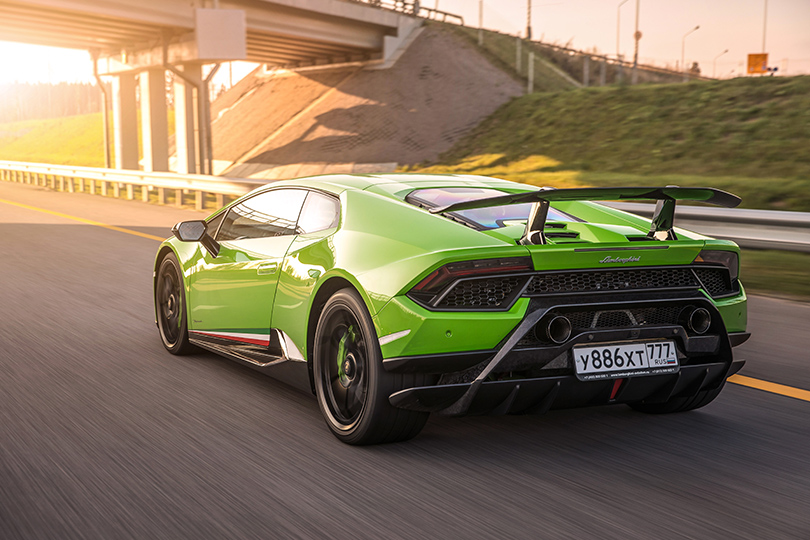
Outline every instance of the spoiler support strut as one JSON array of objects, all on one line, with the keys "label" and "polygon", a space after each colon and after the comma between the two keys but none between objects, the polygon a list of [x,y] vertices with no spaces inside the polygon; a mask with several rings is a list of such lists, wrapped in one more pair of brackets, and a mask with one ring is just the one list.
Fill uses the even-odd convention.
[{"label": "spoiler support strut", "polygon": [[677,240],[674,230],[674,214],[676,203],[675,199],[665,199],[657,201],[655,210],[652,218],[651,227],[647,237],[651,239],[662,240]]},{"label": "spoiler support strut", "polygon": [[550,205],[548,201],[543,199],[533,204],[526,226],[524,233],[518,242],[521,245],[539,245],[547,243],[544,233],[545,223],[547,219],[548,212]]}]

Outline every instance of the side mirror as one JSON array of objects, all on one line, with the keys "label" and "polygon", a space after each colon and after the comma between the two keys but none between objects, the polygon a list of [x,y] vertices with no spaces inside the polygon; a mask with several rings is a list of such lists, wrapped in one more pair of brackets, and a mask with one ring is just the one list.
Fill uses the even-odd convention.
[{"label": "side mirror", "polygon": [[184,242],[195,242],[200,241],[207,233],[207,225],[205,221],[201,220],[178,222],[172,229],[172,234],[180,240]]},{"label": "side mirror", "polygon": [[214,258],[218,256],[220,249],[220,245],[207,233],[207,223],[203,220],[193,220],[178,223],[172,228],[172,232],[175,237],[181,241],[186,242],[201,242],[204,247]]}]

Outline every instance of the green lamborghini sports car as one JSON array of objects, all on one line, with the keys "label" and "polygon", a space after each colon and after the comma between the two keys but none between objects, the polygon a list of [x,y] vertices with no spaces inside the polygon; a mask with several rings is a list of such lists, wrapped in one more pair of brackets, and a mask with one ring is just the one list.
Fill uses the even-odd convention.
[{"label": "green lamborghini sports car", "polygon": [[[646,187],[561,189],[535,187],[487,177],[455,175],[388,174],[384,175],[330,175],[273,183],[247,194],[203,220],[178,223],[158,251],[154,268],[155,317],[165,349],[179,355],[203,348],[238,361],[314,393],[330,430],[346,444],[367,444],[406,440],[420,432],[431,412],[453,415],[542,413],[554,408],[624,403],[641,412],[664,413],[692,410],[710,403],[744,362],[732,358],[732,347],[746,341],[746,296],[738,278],[740,249],[734,244],[673,227],[676,200],[687,200],[732,207],[741,201],[732,194],[708,188]],[[593,201],[657,200],[652,221]]]}]

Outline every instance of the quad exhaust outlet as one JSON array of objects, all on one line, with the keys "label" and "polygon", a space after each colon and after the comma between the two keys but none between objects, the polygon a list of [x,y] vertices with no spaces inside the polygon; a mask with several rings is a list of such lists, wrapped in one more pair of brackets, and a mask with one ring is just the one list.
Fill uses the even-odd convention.
[{"label": "quad exhaust outlet", "polygon": [[550,341],[556,344],[561,344],[565,342],[570,338],[572,331],[572,325],[569,319],[564,316],[559,315],[553,317],[546,322],[538,324],[535,328],[535,334],[538,339],[545,341]]},{"label": "quad exhaust outlet", "polygon": [[706,309],[701,307],[695,309],[689,314],[687,323],[690,330],[700,335],[705,334],[709,329],[711,325],[711,313]]}]

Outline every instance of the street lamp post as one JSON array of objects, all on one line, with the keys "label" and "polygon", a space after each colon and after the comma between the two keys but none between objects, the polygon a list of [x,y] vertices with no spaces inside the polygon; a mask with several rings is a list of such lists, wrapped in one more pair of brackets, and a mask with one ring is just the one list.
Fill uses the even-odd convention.
[{"label": "street lamp post", "polygon": [[766,0],[764,2],[764,6],[763,29],[763,34],[762,53],[766,53],[766,39],[767,17],[767,13],[768,1]]},{"label": "street lamp post", "polygon": [[531,14],[532,0],[527,0],[527,18],[526,37],[527,41],[532,39],[531,20]]},{"label": "street lamp post", "polygon": [[638,80],[637,68],[638,64],[638,60],[639,42],[642,35],[639,28],[640,0],[636,0],[636,11],[635,22],[634,43],[635,41],[634,50],[634,55],[632,75],[632,84],[637,84]]},{"label": "street lamp post", "polygon": [[713,68],[712,77],[716,79],[716,62],[718,58],[729,52],[729,49],[726,49],[715,57],[713,60]]},{"label": "street lamp post", "polygon": [[622,0],[619,4],[617,8],[617,26],[616,49],[616,54],[617,60],[620,59],[620,9],[622,5],[623,5],[630,0]]},{"label": "street lamp post", "polygon": [[683,71],[684,75],[684,81],[688,81],[688,71],[685,65],[685,40],[687,36],[701,28],[697,25],[683,36],[682,41],[681,67]]},{"label": "street lamp post", "polygon": [[483,0],[479,0],[479,18],[478,41],[478,45],[483,47]]}]

